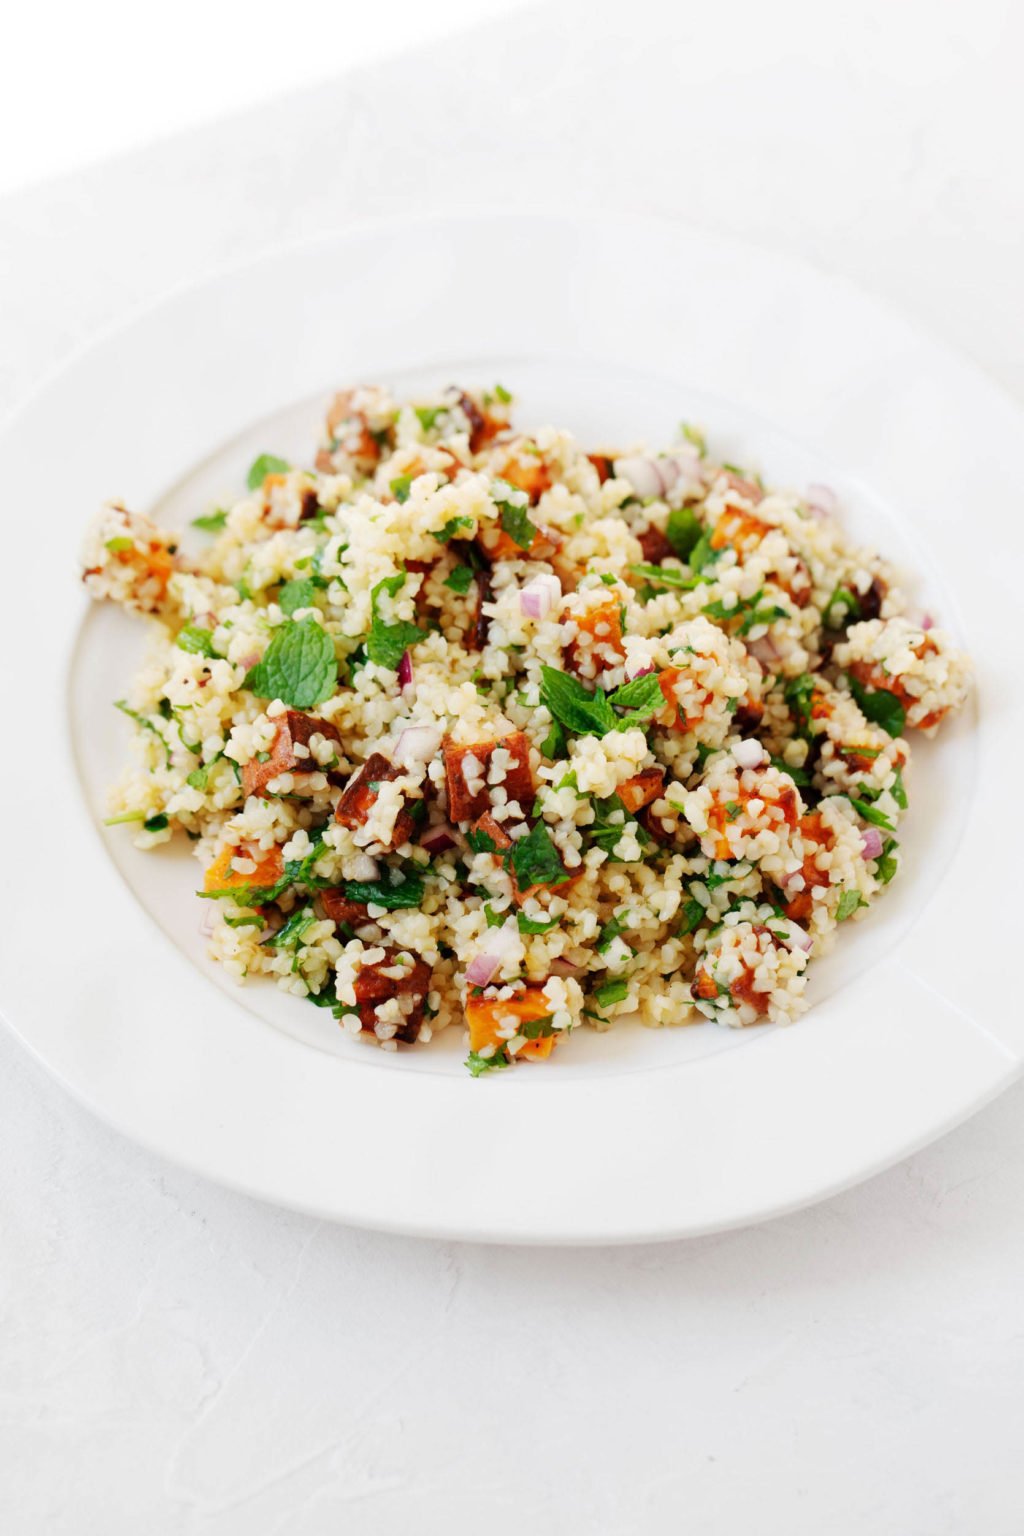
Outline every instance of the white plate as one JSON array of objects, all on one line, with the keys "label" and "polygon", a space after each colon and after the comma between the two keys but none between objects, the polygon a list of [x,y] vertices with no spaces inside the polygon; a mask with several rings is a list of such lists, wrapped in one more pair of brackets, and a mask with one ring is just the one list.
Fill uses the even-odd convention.
[{"label": "white plate", "polygon": [[[776,256],[668,225],[491,216],[375,227],[283,253],[172,298],[81,356],[45,387],[9,427],[3,447],[10,561],[2,614],[7,732],[0,767],[9,826],[0,918],[4,960],[0,1005],[23,1041],[87,1106],[132,1137],[206,1175],[268,1199],[334,1218],[402,1231],[509,1241],[627,1241],[708,1231],[781,1213],[870,1175],[959,1121],[1020,1073],[1024,1031],[1015,978],[1019,940],[1010,886],[1017,832],[1003,812],[1021,741],[1015,677],[1021,548],[1021,414],[976,372],[853,290]],[[100,828],[104,789],[125,750],[124,723],[113,709],[141,647],[141,626],[85,603],[73,580],[83,521],[109,495],[182,526],[204,501],[234,493],[257,450],[308,455],[331,387],[367,379],[409,386],[502,381],[517,392],[524,420],[565,423],[593,443],[636,435],[662,442],[681,416],[703,421],[716,448],[789,485],[824,479],[838,486],[856,530],[921,575],[918,590],[974,653],[979,688],[968,710],[937,742],[916,748],[902,879],[812,974],[813,1010],[792,1028],[729,1033],[712,1026],[580,1035],[550,1063],[474,1083],[462,1069],[454,1030],[425,1050],[386,1055],[346,1039],[327,1016],[260,984],[237,990],[204,957],[188,854],[138,855],[122,830]]]}]

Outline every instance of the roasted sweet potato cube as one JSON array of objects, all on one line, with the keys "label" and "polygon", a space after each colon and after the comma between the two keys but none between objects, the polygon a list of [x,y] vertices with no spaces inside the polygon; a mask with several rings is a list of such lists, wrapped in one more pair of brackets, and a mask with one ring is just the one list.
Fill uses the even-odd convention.
[{"label": "roasted sweet potato cube", "polygon": [[600,484],[602,484],[614,475],[614,466],[613,459],[607,455],[595,453],[586,455],[589,461],[594,467],[597,472]]},{"label": "roasted sweet potato cube", "polygon": [[636,535],[641,548],[644,562],[651,564],[660,564],[668,557],[674,553],[672,546],[663,531],[653,526],[650,526],[642,532]]},{"label": "roasted sweet potato cube", "polygon": [[[513,998],[505,1000],[471,997],[466,1001],[466,1016],[469,1029],[471,1050],[477,1053],[490,1044],[498,1050],[502,1050],[508,1041],[500,1031],[508,1027],[504,1021],[514,1018],[519,1026],[547,1018],[552,1010],[541,986],[529,986]],[[549,1056],[557,1037],[552,1034],[527,1041],[516,1054],[516,1059],[543,1059]]]},{"label": "roasted sweet potato cube", "polygon": [[317,893],[326,918],[337,923],[352,926],[363,924],[369,921],[367,905],[363,903],[352,901],[345,896],[343,888],[337,887],[323,889]]},{"label": "roasted sweet potato cube", "polygon": [[277,728],[267,760],[263,763],[254,757],[242,768],[242,785],[245,796],[262,794],[270,781],[285,772],[320,772],[320,764],[310,755],[296,754],[296,745],[306,748],[312,736],[317,733],[340,744],[339,732],[328,722],[289,708],[277,721]]},{"label": "roasted sweet potato cube", "polygon": [[[565,615],[576,624],[579,634],[565,648],[566,664],[579,674],[591,677],[620,663],[625,654],[622,636],[620,607],[617,599],[611,598],[582,612]],[[580,642],[583,635],[589,637],[585,644]]]},{"label": "roasted sweet potato cube", "polygon": [[664,784],[664,770],[659,767],[650,767],[633,776],[619,786],[618,795],[628,813],[634,814],[661,796]]},{"label": "roasted sweet potato cube", "polygon": [[[208,894],[220,891],[236,890],[241,891],[254,890],[274,886],[285,871],[282,850],[276,846],[266,851],[257,850],[252,852],[242,848],[229,846],[224,848],[204,873],[204,891]],[[249,872],[236,871],[232,866],[236,858],[253,860],[254,868]]]},{"label": "roasted sweet potato cube", "polygon": [[380,1018],[378,1011],[380,1005],[394,998],[399,998],[403,1019],[391,1037],[407,1044],[416,1041],[423,1020],[426,998],[430,987],[431,968],[422,958],[407,950],[389,947],[381,961],[361,967],[355,980],[356,1011],[360,1018],[363,1032],[374,1034]]},{"label": "roasted sweet potato cube", "polygon": [[529,757],[529,740],[523,732],[514,732],[497,740],[464,746],[456,745],[447,737],[443,744],[449,815],[451,822],[477,821],[489,808],[491,801],[490,787],[487,782],[489,768],[495,749],[502,748],[510,755],[502,783],[508,800],[517,802],[525,814],[530,809],[534,795],[534,786]]},{"label": "roasted sweet potato cube", "polygon": [[[403,770],[393,765],[381,753],[372,753],[363,766],[353,777],[344,791],[335,811],[335,821],[352,830],[357,830],[367,823],[376,801],[380,784],[401,777]],[[416,823],[411,813],[403,807],[396,816],[392,835],[385,847],[389,852],[412,838]]]}]

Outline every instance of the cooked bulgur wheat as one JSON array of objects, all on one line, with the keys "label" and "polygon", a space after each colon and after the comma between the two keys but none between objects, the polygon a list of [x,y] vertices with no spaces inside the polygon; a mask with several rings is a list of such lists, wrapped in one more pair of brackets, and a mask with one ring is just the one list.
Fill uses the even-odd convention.
[{"label": "cooked bulgur wheat", "polygon": [[898,870],[897,825],[907,806],[908,726],[931,734],[968,691],[968,663],[927,615],[915,614],[887,564],[845,538],[827,487],[794,496],[714,460],[691,427],[666,453],[590,454],[553,426],[528,436],[513,429],[505,389],[473,396],[454,388],[413,404],[367,386],[336,396],[311,470],[264,455],[253,465],[244,499],[195,520],[213,542],[194,558],[145,517],[110,504],[92,525],[82,560],[89,593],[152,617],[149,657],[119,705],[133,720],[133,762],[112,794],[110,824],[131,823],[140,849],[186,834],[204,868],[212,953],[239,982],[260,975],[334,1013],[346,1030],[390,1049],[466,1025],[473,1076],[520,1059],[543,1060],[574,1028],[637,1013],[645,1024],[787,1022],[801,1012],[809,957],[829,948],[838,924],[857,919]]}]

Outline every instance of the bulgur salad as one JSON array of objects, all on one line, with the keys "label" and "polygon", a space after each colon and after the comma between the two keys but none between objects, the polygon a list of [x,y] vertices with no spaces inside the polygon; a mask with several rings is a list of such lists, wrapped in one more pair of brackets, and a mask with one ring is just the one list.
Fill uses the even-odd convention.
[{"label": "bulgur salad", "polygon": [[239,982],[262,976],[334,1015],[346,1031],[391,1050],[465,1028],[472,1075],[550,1057],[575,1029],[637,1014],[645,1024],[789,1022],[802,1011],[808,963],[880,895],[899,870],[898,824],[908,806],[911,730],[931,735],[967,695],[969,664],[928,616],[915,610],[888,564],[844,536],[833,493],[821,485],[799,494],[767,488],[755,473],[717,461],[691,426],[665,452],[590,450],[553,426],[527,435],[511,425],[511,396],[502,387],[401,402],[380,386],[337,394],[311,468],[261,455],[238,502],[198,514],[194,554],[146,517],[110,503],[89,528],[81,563],[88,592],[150,619],[148,658],[117,704],[132,724],[132,761],[112,792],[108,826],[126,825],[142,850],[187,836],[199,861],[210,951]]}]

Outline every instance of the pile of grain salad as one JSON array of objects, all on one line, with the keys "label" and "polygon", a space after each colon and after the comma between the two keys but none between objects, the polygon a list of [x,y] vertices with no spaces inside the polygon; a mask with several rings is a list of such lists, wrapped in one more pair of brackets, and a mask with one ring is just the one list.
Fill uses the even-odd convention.
[{"label": "pile of grain salad", "polygon": [[630,1014],[653,1026],[707,1019],[730,1027],[791,1020],[802,1011],[808,962],[879,895],[899,870],[898,824],[908,805],[909,729],[931,735],[968,692],[969,664],[928,616],[914,611],[887,564],[845,538],[831,491],[782,492],[713,457],[692,427],[667,452],[590,453],[553,426],[527,436],[511,425],[510,394],[502,388],[401,403],[381,387],[358,387],[334,398],[313,468],[264,455],[252,467],[243,499],[195,518],[206,547],[193,557],[147,518],[110,503],[89,530],[82,560],[87,591],[152,619],[149,657],[118,706],[133,723],[133,761],[112,793],[110,824],[128,823],[143,850],[185,835],[201,863],[211,952],[239,982],[260,976],[334,1014],[346,1031],[392,1050],[454,1026],[467,1030],[471,1074],[544,1059],[582,1024],[603,1028]]}]

